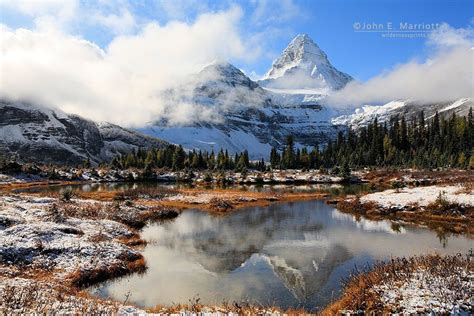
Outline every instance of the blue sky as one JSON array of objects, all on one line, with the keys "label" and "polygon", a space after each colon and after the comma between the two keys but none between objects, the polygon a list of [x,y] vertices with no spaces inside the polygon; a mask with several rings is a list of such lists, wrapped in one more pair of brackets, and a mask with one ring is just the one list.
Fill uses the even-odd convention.
[{"label": "blue sky", "polygon": [[[225,10],[238,5],[244,13],[238,23],[239,31],[243,39],[255,37],[260,38],[260,54],[252,60],[242,60],[230,57],[231,61],[248,73],[264,74],[272,62],[294,36],[299,33],[307,33],[328,55],[331,61],[337,68],[350,74],[358,80],[364,81],[396,65],[414,59],[422,59],[426,57],[426,38],[383,38],[380,33],[360,33],[354,31],[354,23],[385,23],[392,22],[395,27],[401,22],[419,24],[446,23],[455,28],[465,28],[471,25],[473,18],[474,2],[467,0],[453,0],[449,1],[435,0],[388,0],[384,1],[368,0],[357,1],[353,0],[314,0],[234,1],[204,1],[184,0],[156,1],[139,0],[135,1],[82,1],[77,5],[82,11],[99,12],[104,15],[121,13],[123,8],[133,15],[136,25],[129,33],[140,32],[140,27],[151,21],[164,25],[173,21],[182,21],[192,24],[200,14]],[[31,29],[35,27],[35,19],[42,14],[62,14],[53,9],[36,12],[3,2],[0,17],[1,23],[13,28],[23,27]],[[80,36],[105,48],[117,34],[106,27],[72,20],[67,27],[70,33]]]}]

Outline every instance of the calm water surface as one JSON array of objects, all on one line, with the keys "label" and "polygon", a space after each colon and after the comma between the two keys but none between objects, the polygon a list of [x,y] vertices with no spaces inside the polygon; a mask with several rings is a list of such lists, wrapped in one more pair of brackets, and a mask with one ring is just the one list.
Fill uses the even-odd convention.
[{"label": "calm water surface", "polygon": [[[98,183],[89,183],[66,185],[61,184],[57,185],[40,186],[22,189],[18,189],[19,192],[46,192],[57,193],[68,190],[84,192],[117,191],[117,192],[133,189],[145,189],[149,188],[158,189],[175,189],[192,187],[190,184],[182,183],[175,184],[149,181],[149,182],[144,181],[142,182],[120,182]],[[282,185],[233,185],[226,188],[231,189],[236,189],[244,191],[255,191],[264,192],[268,191],[281,192],[326,192],[334,195],[347,194],[355,194],[362,191],[367,191],[369,186],[365,184],[342,185],[338,184],[312,184],[304,185],[300,184],[296,185],[280,184]],[[207,189],[213,189],[217,186],[201,186],[198,188]],[[222,189],[224,187],[220,186],[216,188]]]},{"label": "calm water surface", "polygon": [[362,219],[357,221],[353,216],[342,213],[320,201],[306,201],[243,209],[224,216],[213,216],[198,210],[186,211],[171,222],[153,224],[143,229],[142,235],[149,243],[142,252],[150,268],[142,275],[134,274],[124,278],[102,284],[92,290],[95,294],[123,301],[130,292],[129,300],[144,308],[159,304],[188,303],[190,298],[199,297],[204,304],[240,301],[247,301],[257,304],[271,304],[283,307],[303,307],[313,310],[325,305],[338,295],[342,279],[348,276],[355,266],[362,267],[377,260],[384,260],[394,256],[402,256],[436,252],[443,253],[467,252],[472,246],[471,240],[461,236],[438,236],[435,232],[411,226],[401,227],[388,221],[376,222]]}]

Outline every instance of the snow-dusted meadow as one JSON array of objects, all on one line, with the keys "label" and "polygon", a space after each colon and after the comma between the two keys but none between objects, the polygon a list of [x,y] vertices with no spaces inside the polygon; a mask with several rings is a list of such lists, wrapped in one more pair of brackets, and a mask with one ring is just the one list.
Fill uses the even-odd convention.
[{"label": "snow-dusted meadow", "polygon": [[368,194],[360,198],[361,203],[373,202],[382,207],[391,208],[391,207],[402,208],[412,205],[426,206],[436,201],[440,196],[447,200],[448,202],[461,204],[469,206],[474,206],[474,195],[471,189],[468,190],[459,185],[451,185],[447,186],[435,185],[434,186],[418,187],[396,189],[392,189]]},{"label": "snow-dusted meadow", "polygon": [[0,197],[0,252],[1,266],[0,283],[2,303],[0,312],[7,314],[12,313],[44,312],[65,313],[95,313],[99,312],[112,313],[123,307],[120,303],[98,300],[87,295],[78,295],[79,288],[107,277],[116,276],[146,267],[139,249],[133,247],[131,241],[139,244],[138,236],[134,229],[122,222],[133,222],[130,218],[139,217],[146,208],[125,207],[120,211],[112,203],[87,200],[73,200],[69,202],[62,202],[55,198],[27,196],[10,195]]}]

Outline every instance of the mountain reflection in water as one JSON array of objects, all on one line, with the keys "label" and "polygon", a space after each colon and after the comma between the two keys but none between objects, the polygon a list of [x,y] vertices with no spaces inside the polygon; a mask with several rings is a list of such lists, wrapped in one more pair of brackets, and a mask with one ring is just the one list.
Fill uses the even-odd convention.
[{"label": "mountain reflection in water", "polygon": [[198,296],[204,304],[218,304],[223,302],[246,301],[257,304],[270,304],[282,307],[303,307],[313,310],[325,305],[339,293],[341,280],[349,275],[355,265],[362,267],[374,261],[387,259],[391,257],[436,252],[443,253],[467,252],[471,244],[466,237],[450,237],[444,248],[435,232],[415,227],[401,227],[388,221],[377,222],[361,219],[357,221],[353,216],[342,213],[320,201],[305,201],[242,209],[224,216],[213,216],[197,210],[186,211],[173,221],[149,226],[142,231],[142,235],[149,243],[143,252],[149,268],[144,275],[133,275],[95,287],[92,291],[101,296],[107,296],[122,300],[131,292],[130,300],[140,306],[149,307],[159,304],[187,303],[194,297]]}]

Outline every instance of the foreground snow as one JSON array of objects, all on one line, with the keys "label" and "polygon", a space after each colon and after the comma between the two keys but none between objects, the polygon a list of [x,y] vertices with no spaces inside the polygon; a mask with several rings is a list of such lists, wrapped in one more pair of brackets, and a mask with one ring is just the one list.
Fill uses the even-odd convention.
[{"label": "foreground snow", "polygon": [[[77,291],[71,286],[77,273],[92,274],[96,271],[106,271],[111,267],[128,271],[127,263],[143,258],[139,252],[122,242],[136,235],[128,226],[113,220],[96,218],[91,219],[66,216],[58,210],[58,199],[26,196],[0,196],[0,299],[3,303],[0,307],[0,314],[18,314],[34,312],[47,313],[114,313],[128,310],[120,303],[98,300],[82,295],[77,296]],[[76,200],[71,205],[93,211],[100,202]]]},{"label": "foreground snow", "polygon": [[[130,238],[134,233],[123,224],[114,221],[97,219],[92,220],[72,218],[63,218],[54,213],[54,198],[43,198],[0,197],[0,204],[2,208],[0,215],[0,255],[3,263],[18,265],[33,265],[48,269],[57,269],[61,271],[56,275],[59,279],[78,269],[83,270],[97,269],[112,264],[122,264],[122,257],[140,257],[139,253],[118,242],[117,238]],[[101,242],[97,244],[95,240],[100,238]]]},{"label": "foreground snow", "polygon": [[8,278],[0,277],[0,291],[5,304],[8,300],[8,306],[4,304],[0,305],[0,314],[5,315],[39,314],[70,315],[80,314],[85,315],[97,314],[104,315],[125,315],[136,314],[145,315],[145,312],[132,306],[125,306],[121,303],[94,299],[85,295],[75,295],[71,294],[68,288],[47,280],[41,281],[25,278],[18,277],[14,278]]},{"label": "foreground snow", "polygon": [[460,315],[470,315],[467,311],[472,310],[472,283],[474,279],[474,274],[466,269],[457,268],[451,273],[445,276],[440,276],[434,275],[424,269],[420,268],[411,274],[407,280],[399,284],[389,283],[387,282],[375,288],[375,291],[380,292],[382,302],[387,306],[393,306],[393,309],[402,310],[404,314],[415,314],[432,312],[436,314],[443,313],[448,313]]},{"label": "foreground snow", "polygon": [[472,295],[472,283],[474,279],[473,258],[471,254],[464,254],[448,255],[431,254],[427,255],[399,258],[393,258],[389,261],[376,263],[367,271],[356,273],[349,280],[340,299],[323,310],[323,315],[343,314],[348,315],[361,315],[365,314],[390,315],[472,315],[473,306]]},{"label": "foreground snow", "polygon": [[474,196],[473,192],[467,190],[461,186],[456,185],[448,186],[436,186],[405,188],[398,190],[392,189],[365,195],[360,200],[362,203],[373,202],[380,206],[389,208],[393,207],[398,208],[403,208],[407,206],[417,204],[420,206],[426,206],[436,201],[440,194],[448,201],[452,203],[465,204],[463,205],[474,206]]}]

